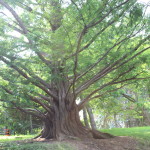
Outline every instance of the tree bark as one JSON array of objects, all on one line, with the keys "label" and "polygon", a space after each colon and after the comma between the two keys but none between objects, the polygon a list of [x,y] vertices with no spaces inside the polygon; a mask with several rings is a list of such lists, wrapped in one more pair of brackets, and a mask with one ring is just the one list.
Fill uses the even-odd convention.
[{"label": "tree bark", "polygon": [[[63,106],[65,107],[60,107],[62,108],[56,106],[56,107],[54,111],[54,115],[52,116],[49,114],[47,114],[47,118],[44,122],[44,126],[41,134],[41,138],[52,139],[62,140],[74,137],[83,138],[94,138],[99,139],[112,138],[113,136],[111,135],[106,133],[102,133],[96,130],[92,130],[86,127],[81,123],[78,110],[76,105],[75,103],[74,108],[70,109],[71,110],[66,109],[66,105]],[[62,111],[63,109],[63,113]]]},{"label": "tree bark", "polygon": [[30,131],[29,131],[31,135],[33,132],[33,127],[32,116],[30,114],[29,118],[30,116]]},{"label": "tree bark", "polygon": [[83,113],[84,123],[87,128],[90,128],[88,120],[86,108],[84,106],[83,111]]},{"label": "tree bark", "polygon": [[51,100],[51,111],[46,113],[44,121],[44,126],[41,135],[42,138],[50,139],[50,138],[54,139],[61,140],[71,137],[87,138],[109,138],[114,136],[107,134],[94,130],[92,130],[83,125],[80,120],[78,106],[75,102],[76,96],[68,90],[69,88],[69,84],[66,76],[63,72],[62,67],[56,67],[53,71],[54,77],[56,73],[57,77],[60,74],[61,78],[54,79],[52,83],[51,81],[52,88],[51,90],[57,95],[57,99],[53,98]]},{"label": "tree bark", "polygon": [[92,109],[88,104],[86,107],[90,120],[91,128],[95,130],[97,129],[96,124],[94,118],[93,111],[92,113]]}]

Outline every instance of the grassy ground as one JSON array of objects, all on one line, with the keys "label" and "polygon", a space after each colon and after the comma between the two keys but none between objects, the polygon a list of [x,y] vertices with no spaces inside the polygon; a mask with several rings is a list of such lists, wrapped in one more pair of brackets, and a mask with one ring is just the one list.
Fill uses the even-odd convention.
[{"label": "grassy ground", "polygon": [[46,143],[41,143],[37,142],[31,143],[22,143],[18,144],[12,143],[8,142],[10,143],[1,143],[0,146],[0,150],[76,150],[72,148],[71,147],[69,144],[59,143],[60,142],[52,144]]},{"label": "grassy ground", "polygon": [[150,126],[148,127],[141,127],[125,128],[120,128],[104,129],[100,131],[104,132],[109,133],[116,136],[129,136],[135,138],[139,141],[139,149],[137,150],[149,150],[150,148]]},{"label": "grassy ground", "polygon": [[61,143],[60,142],[56,142],[53,144],[45,143],[41,142],[39,143],[40,142],[28,143],[21,142],[17,143],[12,141],[15,141],[27,139],[30,139],[36,136],[34,135],[24,135],[14,136],[10,135],[12,136],[0,136],[0,150],[74,150],[69,144]]},{"label": "grassy ground", "polygon": [[[21,135],[19,136],[0,136],[0,150],[75,150],[70,145],[66,143],[62,143],[58,142],[52,144],[40,142],[40,143],[35,142],[33,143],[23,143],[17,144],[16,142],[12,142],[12,141],[28,139],[32,138],[36,135]],[[147,148],[148,147],[150,147],[150,127],[136,127],[132,128],[122,128],[104,129],[100,131],[105,132],[112,134],[116,136],[128,136],[136,138],[140,141],[141,144],[139,150],[143,149],[144,150]],[[144,148],[145,146],[145,149]]]},{"label": "grassy ground", "polygon": [[13,135],[10,136],[0,135],[0,143],[3,142],[15,141],[20,140],[29,139],[34,137],[34,135],[25,135],[11,136]]},{"label": "grassy ground", "polygon": [[150,139],[150,126],[148,127],[140,127],[126,128],[119,128],[105,129],[101,130],[102,132],[106,132],[112,134],[116,136],[129,136],[134,137],[139,139],[148,140]]}]

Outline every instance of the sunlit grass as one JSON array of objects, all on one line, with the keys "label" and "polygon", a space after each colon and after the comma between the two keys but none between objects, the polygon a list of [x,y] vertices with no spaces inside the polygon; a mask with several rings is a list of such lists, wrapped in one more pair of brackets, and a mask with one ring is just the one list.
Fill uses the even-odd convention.
[{"label": "sunlit grass", "polygon": [[139,141],[138,148],[139,146],[139,150],[145,149],[147,150],[149,149],[146,149],[150,147],[150,126],[145,126],[147,127],[140,127],[124,128],[120,128],[104,129],[100,130],[103,132],[109,133],[116,136],[127,136],[132,137],[138,140]]},{"label": "sunlit grass", "polygon": [[[66,143],[50,143],[52,144],[48,143],[36,143],[38,142],[32,143],[22,143],[18,144],[15,142],[11,142],[14,141],[28,139],[30,139],[36,136],[37,135],[20,135],[16,136],[10,135],[12,136],[0,136],[0,150],[2,147],[2,150],[38,150],[74,150]],[[140,140],[139,148],[142,149],[144,148],[142,147],[150,147],[150,141],[149,143],[150,135],[150,127],[135,127],[131,128],[121,128],[103,129],[100,131],[105,132],[112,134],[116,136],[128,136],[133,137]]]},{"label": "sunlit grass", "polygon": [[1,150],[2,147],[2,150],[76,150],[68,144],[66,143],[59,143],[61,142],[57,143],[40,143],[36,142],[32,143],[22,143],[18,144],[16,143],[12,143],[8,142],[10,143],[3,143],[1,144],[0,142],[0,150]]},{"label": "sunlit grass", "polygon": [[146,127],[139,127],[125,128],[117,128],[107,129],[103,129],[100,131],[106,132],[112,134],[116,136],[128,136],[137,138],[141,139],[148,140],[150,139],[150,126]]},{"label": "sunlit grass", "polygon": [[18,135],[14,136],[12,135],[8,136],[4,135],[0,135],[0,142],[4,142],[15,141],[20,140],[29,139],[35,137],[35,135],[20,135],[16,136]]},{"label": "sunlit grass", "polygon": [[[0,136],[0,150],[76,150],[68,144],[63,142],[59,143],[61,142],[50,143],[36,142],[32,143],[20,142],[18,143],[14,141],[29,139],[30,139],[36,136],[37,135],[24,135],[12,136],[14,135],[7,136],[3,135],[5,136]],[[15,142],[12,142],[13,141]]]}]

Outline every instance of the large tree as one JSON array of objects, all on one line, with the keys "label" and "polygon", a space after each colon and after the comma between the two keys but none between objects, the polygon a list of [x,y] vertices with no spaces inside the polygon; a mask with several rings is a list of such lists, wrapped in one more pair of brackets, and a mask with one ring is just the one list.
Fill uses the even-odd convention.
[{"label": "large tree", "polygon": [[0,31],[1,35],[0,40],[0,54],[1,66],[0,70],[1,86],[1,101],[9,103],[10,106],[23,112],[31,114],[40,119],[45,124],[41,134],[42,138],[50,138],[63,139],[70,136],[82,137],[106,138],[111,136],[85,127],[80,121],[79,112],[89,101],[100,97],[107,92],[112,92],[120,88],[130,82],[143,78],[143,71],[141,66],[143,62],[140,56],[147,51],[150,47],[148,43],[149,33],[148,19],[145,17],[146,9],[142,4],[138,4],[135,0],[44,0],[0,0],[1,7]]}]

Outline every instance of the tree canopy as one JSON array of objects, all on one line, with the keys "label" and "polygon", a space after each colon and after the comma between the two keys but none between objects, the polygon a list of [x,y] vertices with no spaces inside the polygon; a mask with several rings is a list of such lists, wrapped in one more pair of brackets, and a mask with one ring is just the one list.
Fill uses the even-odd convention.
[{"label": "tree canopy", "polygon": [[[0,100],[5,103],[8,103],[9,107],[15,108],[25,113],[33,115],[42,120],[45,124],[44,128],[42,132],[42,137],[49,138],[62,138],[62,135],[85,136],[91,135],[91,131],[82,125],[79,118],[79,112],[90,100],[98,99],[105,94],[113,92],[127,85],[142,79],[149,79],[149,64],[150,48],[149,41],[150,37],[149,32],[149,16],[145,14],[147,6],[139,3],[135,0],[44,0],[0,0],[0,17],[1,15],[0,24],[0,77]],[[99,137],[106,138],[103,134]],[[92,136],[95,137],[95,133],[92,132]]]}]

